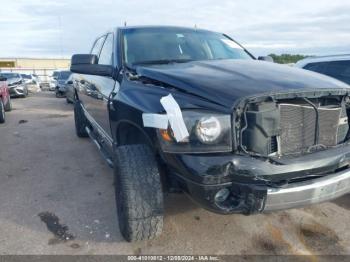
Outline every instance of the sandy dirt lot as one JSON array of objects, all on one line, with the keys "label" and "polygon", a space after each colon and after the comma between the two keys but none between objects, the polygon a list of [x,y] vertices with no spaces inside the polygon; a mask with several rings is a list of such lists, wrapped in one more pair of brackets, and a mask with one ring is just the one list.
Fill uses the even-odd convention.
[{"label": "sandy dirt lot", "polygon": [[301,209],[251,216],[238,215],[224,216],[211,213],[202,209],[193,203],[185,195],[179,194],[165,196],[166,211],[164,232],[161,237],[153,241],[137,243],[128,243],[123,240],[118,229],[113,184],[113,173],[101,157],[94,145],[89,139],[79,139],[75,135],[72,105],[66,104],[65,99],[56,99],[53,94],[44,92],[21,99],[13,99],[14,111],[7,113],[7,122],[0,126],[0,254],[197,254],[306,254],[310,255],[331,254],[350,254],[350,194],[334,201]]}]

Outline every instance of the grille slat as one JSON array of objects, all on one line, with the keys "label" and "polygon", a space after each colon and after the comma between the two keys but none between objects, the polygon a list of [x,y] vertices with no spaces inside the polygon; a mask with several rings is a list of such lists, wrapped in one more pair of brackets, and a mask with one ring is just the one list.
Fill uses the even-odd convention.
[{"label": "grille slat", "polygon": [[332,146],[336,145],[338,140],[337,137],[339,124],[339,120],[341,115],[341,108],[330,108],[332,109],[324,108],[320,108],[319,110],[320,124],[320,132],[319,143],[326,146]]},{"label": "grille slat", "polygon": [[[314,108],[308,105],[288,104],[279,104],[281,124],[280,142],[279,146],[280,154],[297,153],[306,150],[311,146],[314,145],[316,128],[316,113]],[[333,146],[337,144],[338,140],[337,136],[338,132],[339,122],[342,110],[340,107],[333,107],[318,107],[319,121],[319,144],[327,146]]]},{"label": "grille slat", "polygon": [[299,152],[313,145],[314,144],[316,121],[316,115],[315,110],[311,107],[307,106],[303,106],[291,104],[280,104],[281,133],[280,138],[280,146],[281,154],[291,153],[295,152]]}]

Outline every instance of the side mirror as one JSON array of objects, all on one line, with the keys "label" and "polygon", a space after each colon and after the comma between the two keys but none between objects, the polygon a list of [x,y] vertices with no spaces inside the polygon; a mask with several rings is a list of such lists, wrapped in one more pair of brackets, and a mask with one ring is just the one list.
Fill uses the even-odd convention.
[{"label": "side mirror", "polygon": [[258,60],[269,62],[272,62],[273,64],[274,60],[271,56],[260,56],[259,55]]},{"label": "side mirror", "polygon": [[97,64],[98,62],[98,58],[96,55],[86,54],[76,54],[72,56],[71,63],[70,71],[74,73],[93,75],[105,76],[112,77],[114,72],[114,68],[112,66],[108,65],[103,65]]},{"label": "side mirror", "polygon": [[73,83],[74,82],[70,80],[68,81],[67,82],[68,85],[72,85]]},{"label": "side mirror", "polygon": [[7,78],[5,77],[1,77],[0,75],[0,81],[7,81]]}]

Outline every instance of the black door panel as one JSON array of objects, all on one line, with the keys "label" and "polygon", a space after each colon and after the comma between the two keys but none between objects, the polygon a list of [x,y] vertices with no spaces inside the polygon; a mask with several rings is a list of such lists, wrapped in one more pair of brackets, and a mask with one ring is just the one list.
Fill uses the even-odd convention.
[{"label": "black door panel", "polygon": [[[79,98],[88,114],[90,115],[93,120],[93,124],[97,124],[100,131],[106,136],[112,137],[110,128],[108,104],[110,95],[117,84],[117,89],[119,89],[119,83],[110,77],[91,75],[80,75],[76,82],[77,89],[79,92]],[[91,53],[99,56],[98,63],[102,65],[114,65],[113,53],[115,52],[114,47],[114,37],[112,32],[97,39],[94,44]]]},{"label": "black door panel", "polygon": [[90,98],[87,98],[88,102],[87,110],[89,114],[93,117],[96,122],[105,132],[107,134],[111,137],[109,118],[108,105],[109,97],[114,88],[115,84],[116,83],[114,79],[108,77],[94,76],[87,76],[87,82],[86,95]]}]

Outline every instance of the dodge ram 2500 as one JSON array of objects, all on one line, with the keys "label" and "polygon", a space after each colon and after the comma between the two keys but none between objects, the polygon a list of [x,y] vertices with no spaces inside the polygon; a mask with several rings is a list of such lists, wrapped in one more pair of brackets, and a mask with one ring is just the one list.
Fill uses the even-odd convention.
[{"label": "dodge ram 2500", "polygon": [[163,224],[163,191],[181,190],[206,209],[223,214],[243,213],[250,214],[298,207],[330,200],[350,192],[350,136],[348,119],[350,112],[350,88],[346,84],[323,75],[269,62],[267,58],[257,59],[243,47],[225,34],[192,28],[172,27],[122,27],[107,32],[96,39],[89,54],[77,54],[72,57],[71,66],[75,91],[75,118],[76,132],[79,137],[91,137],[110,166],[114,167],[117,210],[120,230],[126,240],[133,241],[153,238],[161,233]]}]

